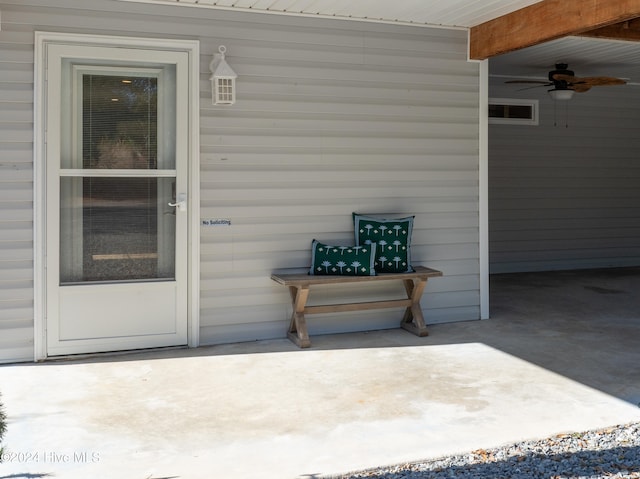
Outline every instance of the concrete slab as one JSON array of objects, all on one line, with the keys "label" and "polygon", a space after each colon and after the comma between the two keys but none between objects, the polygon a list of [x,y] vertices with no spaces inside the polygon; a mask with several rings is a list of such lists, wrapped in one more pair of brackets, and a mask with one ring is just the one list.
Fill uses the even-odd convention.
[{"label": "concrete slab", "polygon": [[492,320],[430,326],[431,336],[419,339],[402,330],[312,337],[313,348],[302,351],[285,339],[187,350],[169,350],[44,363],[0,366],[0,389],[10,421],[5,443],[7,461],[0,466],[0,478],[41,477],[90,478],[307,478],[491,447],[514,441],[640,420],[640,347],[640,300],[635,298],[640,276],[591,272],[494,276]]}]

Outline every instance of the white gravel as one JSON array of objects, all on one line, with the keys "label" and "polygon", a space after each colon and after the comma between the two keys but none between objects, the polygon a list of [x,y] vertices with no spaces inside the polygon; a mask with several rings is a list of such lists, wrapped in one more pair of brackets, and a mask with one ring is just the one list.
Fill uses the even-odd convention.
[{"label": "white gravel", "polygon": [[589,479],[640,478],[640,423],[632,423],[591,431],[558,435],[540,440],[528,441],[513,444],[494,449],[478,450],[465,454],[446,457],[438,459],[397,465],[329,477],[333,479],[352,479],[367,478],[390,479],[442,479],[446,478],[467,479],[489,478],[494,479]]}]

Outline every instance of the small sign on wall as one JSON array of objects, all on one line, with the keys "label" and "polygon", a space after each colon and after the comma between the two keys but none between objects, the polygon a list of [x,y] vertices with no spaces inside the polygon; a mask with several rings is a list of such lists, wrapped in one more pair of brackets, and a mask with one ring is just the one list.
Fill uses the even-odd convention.
[{"label": "small sign on wall", "polygon": [[229,226],[231,225],[231,220],[229,219],[225,219],[218,218],[214,219],[202,219],[201,222],[202,226],[210,227]]}]

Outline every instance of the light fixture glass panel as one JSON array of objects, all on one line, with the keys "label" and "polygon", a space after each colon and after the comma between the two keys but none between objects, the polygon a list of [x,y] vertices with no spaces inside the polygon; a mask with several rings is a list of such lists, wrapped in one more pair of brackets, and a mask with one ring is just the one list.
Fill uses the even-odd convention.
[{"label": "light fixture glass panel", "polygon": [[552,89],[554,90],[549,90],[549,93],[552,98],[552,99],[562,101],[570,100],[573,96],[574,92],[574,90],[568,89]]}]

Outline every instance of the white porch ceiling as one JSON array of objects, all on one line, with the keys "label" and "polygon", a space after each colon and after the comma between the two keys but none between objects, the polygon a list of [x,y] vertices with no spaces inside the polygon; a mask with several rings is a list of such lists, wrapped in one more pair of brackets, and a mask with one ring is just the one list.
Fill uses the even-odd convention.
[{"label": "white porch ceiling", "polygon": [[159,4],[188,5],[196,7],[306,16],[340,19],[362,20],[404,24],[458,27],[470,27],[536,3],[542,0],[122,0]]},{"label": "white porch ceiling", "polygon": [[582,77],[593,76],[610,76],[624,78],[628,83],[636,85],[640,84],[640,43],[627,41],[607,40],[583,37],[566,37],[494,57],[489,60],[490,75],[496,80],[506,80],[520,78],[530,79],[547,80],[547,72],[554,69],[555,63],[563,62],[569,64],[569,69],[575,71],[576,76]]},{"label": "white porch ceiling", "polygon": [[[238,11],[337,19],[381,22],[420,26],[438,26],[456,28],[468,28],[539,2],[543,0],[120,0],[122,1]],[[624,78],[633,84],[640,84],[640,43],[604,40],[582,37],[567,37],[491,58],[489,70],[494,82],[506,78],[532,78],[546,80],[546,74],[558,62],[568,63],[577,76],[591,76],[604,75]]]}]

